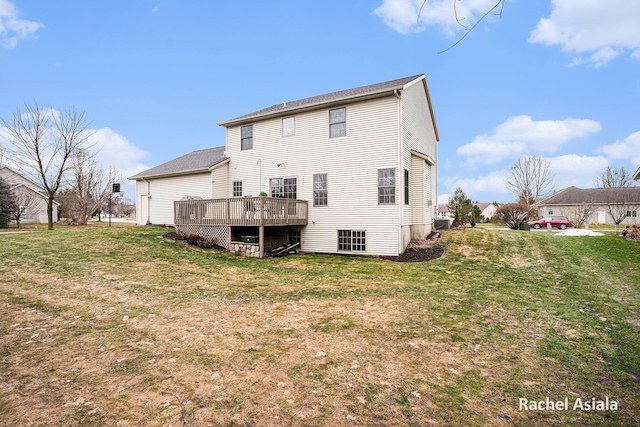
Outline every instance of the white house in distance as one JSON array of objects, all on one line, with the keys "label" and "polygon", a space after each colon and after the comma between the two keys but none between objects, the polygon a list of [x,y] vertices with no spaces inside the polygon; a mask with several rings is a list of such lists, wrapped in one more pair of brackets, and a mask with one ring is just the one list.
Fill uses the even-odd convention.
[{"label": "white house in distance", "polygon": [[[47,208],[48,198],[43,188],[21,174],[6,166],[0,166],[0,176],[9,184],[11,192],[13,193],[22,209],[23,213],[20,219],[21,223],[48,223]],[[58,222],[58,213],[59,203],[54,200],[53,211],[53,222]]]},{"label": "white house in distance", "polygon": [[[432,230],[437,196],[437,145],[439,137],[425,75],[409,77],[279,104],[220,123],[226,130],[224,153],[219,148],[195,152],[131,177],[137,181],[138,224],[173,224],[179,232],[202,235],[235,252],[249,253],[247,245],[254,245],[250,253],[257,256],[287,240],[300,242],[300,248],[306,252],[395,256],[402,253],[411,239],[422,239]],[[202,163],[185,164],[200,158]],[[269,197],[258,197],[262,191]]]}]

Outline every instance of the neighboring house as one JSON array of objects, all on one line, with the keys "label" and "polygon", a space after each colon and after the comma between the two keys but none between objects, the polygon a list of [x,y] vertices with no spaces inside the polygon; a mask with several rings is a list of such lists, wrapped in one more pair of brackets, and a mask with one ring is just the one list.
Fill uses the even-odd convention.
[{"label": "neighboring house", "polygon": [[616,219],[621,220],[620,224],[624,225],[640,223],[640,187],[610,188],[596,188],[582,189],[572,186],[560,191],[538,202],[538,214],[540,218],[554,215],[565,216],[572,220],[586,215],[586,222],[593,224],[604,224],[615,225]]},{"label": "neighboring house", "polygon": [[497,204],[493,202],[489,202],[491,203],[476,203],[475,205],[479,207],[481,211],[481,215],[483,219],[483,221],[490,221],[493,216],[496,212],[498,208]]},{"label": "neighboring house", "polygon": [[454,218],[454,213],[450,211],[448,205],[446,204],[440,204],[439,206],[438,204],[437,215],[437,219],[441,219],[443,220],[445,219],[450,221],[448,222],[453,222]]},{"label": "neighboring house", "polygon": [[[497,203],[492,202],[490,203],[475,203],[474,205],[479,207],[481,211],[482,218],[477,219],[479,223],[481,219],[488,222],[492,218],[496,211],[498,207]],[[447,204],[442,204],[438,206],[438,213],[437,215],[438,219],[446,219],[453,222],[455,216],[453,212],[450,211]]]},{"label": "neighboring house", "polygon": [[640,181],[640,167],[638,167],[638,168],[634,174],[632,178],[633,179],[637,181]]},{"label": "neighboring house", "polygon": [[[403,252],[411,239],[424,238],[431,230],[435,214],[434,202],[437,198],[437,143],[439,138],[425,75],[415,76],[283,103],[220,123],[226,130],[226,147],[213,159],[189,170],[185,167],[173,169],[174,162],[183,163],[184,157],[131,177],[137,181],[138,224],[173,223],[179,232],[200,234],[235,252],[249,251],[246,245],[256,245],[254,256],[262,256],[263,252],[288,240],[298,242],[304,252],[380,255],[397,255]],[[174,205],[156,206],[156,200],[175,201]],[[180,200],[185,196],[198,196],[206,200]],[[268,197],[257,197],[262,192],[268,193]],[[198,157],[196,152],[186,156]]]},{"label": "neighboring house", "polygon": [[[48,197],[42,187],[15,171],[6,166],[0,168],[0,175],[9,185],[12,192],[23,210],[23,214],[20,218],[21,223],[48,223],[47,208]],[[59,203],[54,200],[53,219],[54,223],[58,221],[58,213]]]}]

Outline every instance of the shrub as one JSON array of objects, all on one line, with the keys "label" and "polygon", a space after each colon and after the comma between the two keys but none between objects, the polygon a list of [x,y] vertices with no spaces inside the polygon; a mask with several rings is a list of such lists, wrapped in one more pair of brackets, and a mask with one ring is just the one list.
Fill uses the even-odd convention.
[{"label": "shrub", "polygon": [[8,183],[0,177],[0,228],[5,228],[8,224],[11,219],[12,214],[16,209],[16,201]]},{"label": "shrub", "polygon": [[632,225],[632,226],[627,225],[621,232],[621,236],[629,240],[636,241],[640,241],[640,226],[636,225]]},{"label": "shrub", "polygon": [[505,225],[510,228],[516,230],[528,222],[528,218],[533,216],[535,214],[535,210],[528,204],[518,202],[520,203],[513,203],[501,205],[497,210],[492,219],[492,222]]}]

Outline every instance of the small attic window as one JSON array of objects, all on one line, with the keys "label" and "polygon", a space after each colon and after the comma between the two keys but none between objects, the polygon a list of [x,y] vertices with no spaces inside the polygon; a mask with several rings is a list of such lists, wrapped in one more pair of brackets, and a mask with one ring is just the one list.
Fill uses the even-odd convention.
[{"label": "small attic window", "polygon": [[289,117],[287,118],[283,118],[282,121],[282,135],[283,137],[290,136],[295,134],[295,118],[293,117]]}]

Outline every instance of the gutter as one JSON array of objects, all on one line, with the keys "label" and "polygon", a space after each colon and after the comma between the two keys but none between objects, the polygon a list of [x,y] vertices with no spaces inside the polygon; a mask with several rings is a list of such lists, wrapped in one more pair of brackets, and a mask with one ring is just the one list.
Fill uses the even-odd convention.
[{"label": "gutter", "polygon": [[[396,188],[404,189],[404,184],[402,181],[404,178],[404,170],[402,161],[403,153],[403,131],[402,118],[401,91],[394,89],[394,94],[396,98],[397,110],[398,132],[398,170],[396,182]],[[404,249],[403,246],[403,235],[404,217],[403,213],[404,207],[404,191],[397,191],[399,197],[395,200],[398,204],[399,214],[398,252],[398,256],[402,254]]]}]

